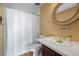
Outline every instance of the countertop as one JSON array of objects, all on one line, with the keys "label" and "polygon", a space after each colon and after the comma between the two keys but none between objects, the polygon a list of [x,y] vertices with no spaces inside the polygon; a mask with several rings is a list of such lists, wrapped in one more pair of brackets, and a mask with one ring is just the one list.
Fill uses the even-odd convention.
[{"label": "countertop", "polygon": [[38,42],[46,46],[51,49],[64,56],[79,56],[79,42],[72,42],[73,44],[73,46],[62,46],[64,45],[60,46],[62,45],[57,45],[53,43],[51,43],[50,38],[46,38],[48,37],[44,38],[41,38],[37,39]]}]

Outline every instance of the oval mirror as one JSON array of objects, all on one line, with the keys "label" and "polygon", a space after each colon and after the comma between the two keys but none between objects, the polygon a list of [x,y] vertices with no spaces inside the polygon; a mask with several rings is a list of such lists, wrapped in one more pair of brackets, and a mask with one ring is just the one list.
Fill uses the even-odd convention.
[{"label": "oval mirror", "polygon": [[64,4],[59,4],[55,7],[54,11],[55,23],[59,24],[60,25],[66,25],[71,23],[75,21],[76,19],[77,21],[77,19],[79,16],[78,17],[79,13],[78,12],[79,8],[77,3],[62,3]]}]

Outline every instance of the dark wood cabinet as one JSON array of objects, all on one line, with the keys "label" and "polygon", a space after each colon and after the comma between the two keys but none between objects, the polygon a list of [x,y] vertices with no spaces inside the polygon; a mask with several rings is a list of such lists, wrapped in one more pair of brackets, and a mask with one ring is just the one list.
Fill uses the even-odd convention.
[{"label": "dark wood cabinet", "polygon": [[45,46],[43,44],[43,50],[42,55],[45,56],[63,56],[58,53]]}]

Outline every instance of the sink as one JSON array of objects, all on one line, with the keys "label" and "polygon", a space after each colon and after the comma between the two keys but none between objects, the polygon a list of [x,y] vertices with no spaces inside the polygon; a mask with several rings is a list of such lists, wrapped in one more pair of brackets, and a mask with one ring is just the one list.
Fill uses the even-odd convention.
[{"label": "sink", "polygon": [[50,43],[51,43],[55,45],[66,47],[73,47],[73,44],[70,40],[66,39],[62,40],[64,41],[58,40],[59,39],[53,36],[51,37],[46,38],[46,40]]}]

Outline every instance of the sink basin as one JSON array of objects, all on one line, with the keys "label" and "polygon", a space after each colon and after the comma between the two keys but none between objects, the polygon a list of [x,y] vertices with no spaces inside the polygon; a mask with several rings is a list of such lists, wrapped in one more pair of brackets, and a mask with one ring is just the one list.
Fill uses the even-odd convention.
[{"label": "sink basin", "polygon": [[56,39],[56,37],[50,37],[45,39],[47,40],[47,41],[55,45],[66,47],[73,47],[73,43],[70,41],[66,39],[62,41],[64,42],[62,42]]}]

